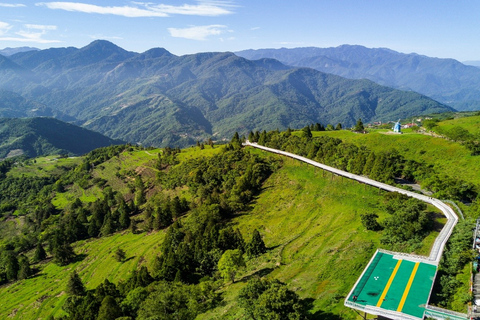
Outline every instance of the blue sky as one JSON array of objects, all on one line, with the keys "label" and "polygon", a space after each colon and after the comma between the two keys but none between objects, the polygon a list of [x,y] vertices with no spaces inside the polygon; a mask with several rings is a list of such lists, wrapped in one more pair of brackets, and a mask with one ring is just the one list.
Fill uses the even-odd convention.
[{"label": "blue sky", "polygon": [[64,1],[0,0],[0,48],[26,46],[42,48],[75,46],[82,47],[96,39],[108,40],[129,51],[142,52],[154,47],[162,47],[177,55],[209,51],[236,51],[246,49],[317,46],[330,47],[346,44],[356,44],[368,47],[384,47],[406,53],[413,52],[433,57],[452,58],[462,61],[469,60],[480,60],[480,1],[358,0],[244,0],[220,1],[171,0],[161,1],[90,0]]}]

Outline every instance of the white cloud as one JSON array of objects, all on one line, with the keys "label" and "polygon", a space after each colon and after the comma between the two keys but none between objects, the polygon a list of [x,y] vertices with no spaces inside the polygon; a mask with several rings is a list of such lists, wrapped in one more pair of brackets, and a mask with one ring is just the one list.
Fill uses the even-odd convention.
[{"label": "white cloud", "polygon": [[61,41],[55,40],[51,40],[38,38],[30,37],[30,38],[21,36],[23,37],[0,37],[0,41],[6,41],[23,42],[38,43],[42,44],[53,43],[57,43]]},{"label": "white cloud", "polygon": [[176,37],[189,39],[196,40],[206,40],[207,37],[215,35],[219,35],[228,32],[232,32],[229,30],[227,30],[227,26],[223,25],[208,25],[206,26],[194,26],[186,28],[168,28],[169,33],[172,37]]},{"label": "white cloud", "polygon": [[76,2],[48,2],[36,3],[37,6],[44,6],[50,9],[53,9],[88,13],[117,15],[127,17],[167,17],[174,14],[183,15],[214,16],[226,15],[232,13],[230,9],[234,7],[230,2],[216,1],[202,1],[195,5],[184,4],[179,6],[138,2],[133,2],[134,6],[101,6]]},{"label": "white cloud", "polygon": [[73,11],[86,13],[107,14],[117,15],[121,16],[130,17],[165,17],[169,15],[161,12],[155,12],[148,10],[128,6],[118,7],[105,7],[94,5],[81,3],[65,2],[50,2],[48,3],[38,3],[35,5],[39,6],[43,5],[50,9],[57,9],[69,11]]},{"label": "white cloud", "polygon": [[4,3],[0,3],[0,7],[8,7],[12,8],[17,7],[27,7],[23,4],[14,4]]},{"label": "white cloud", "polygon": [[48,30],[56,30],[57,28],[57,26],[51,25],[40,25],[30,24],[26,24],[25,27],[29,29],[43,30],[47,31]]},{"label": "white cloud", "polygon": [[9,31],[11,29],[11,25],[9,23],[3,22],[0,21],[0,35],[2,35]]},{"label": "white cloud", "polygon": [[260,27],[253,27],[249,30],[253,31],[261,29]]},{"label": "white cloud", "polygon": [[43,36],[49,31],[56,30],[58,26],[49,25],[24,24],[25,29],[15,32],[15,36],[4,36],[7,31],[11,29],[11,26],[4,22],[0,22],[0,34],[4,37],[0,37],[0,41],[30,42],[37,43],[56,43],[61,41],[55,40],[44,39]]}]

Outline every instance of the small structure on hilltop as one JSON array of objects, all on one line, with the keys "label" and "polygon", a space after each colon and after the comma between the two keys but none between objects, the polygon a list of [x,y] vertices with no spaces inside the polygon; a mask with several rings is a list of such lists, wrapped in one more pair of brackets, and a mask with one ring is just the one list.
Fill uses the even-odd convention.
[{"label": "small structure on hilltop", "polygon": [[401,130],[400,118],[395,124],[393,128],[393,130],[396,134],[397,133],[401,134],[402,133]]}]

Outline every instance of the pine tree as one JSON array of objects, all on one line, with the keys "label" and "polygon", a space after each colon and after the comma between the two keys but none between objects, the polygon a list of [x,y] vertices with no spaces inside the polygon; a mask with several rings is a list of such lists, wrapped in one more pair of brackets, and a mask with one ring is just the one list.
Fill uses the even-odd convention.
[{"label": "pine tree", "polygon": [[106,217],[105,215],[105,220],[103,225],[101,229],[101,234],[102,236],[106,236],[111,234],[115,231],[111,215],[107,215]]},{"label": "pine tree", "polygon": [[364,130],[364,126],[362,121],[360,120],[362,119],[358,119],[358,120],[354,128],[354,131],[359,132],[363,132]]},{"label": "pine tree", "polygon": [[15,280],[17,279],[19,269],[19,265],[18,260],[15,254],[12,250],[7,250],[9,251],[4,251],[2,258],[3,263],[6,277],[8,281]]},{"label": "pine tree", "polygon": [[141,176],[137,175],[135,179],[135,190],[136,188],[135,197],[135,202],[137,206],[141,206],[142,205],[146,202],[145,193],[145,186]]},{"label": "pine tree", "polygon": [[122,229],[126,229],[130,226],[131,222],[131,220],[129,214],[126,210],[122,210],[120,215],[119,222]]},{"label": "pine tree", "polygon": [[251,142],[255,142],[255,137],[253,132],[251,130],[248,136],[248,140]]},{"label": "pine tree", "polygon": [[111,296],[107,295],[102,301],[101,305],[99,309],[97,320],[114,320],[122,316],[121,308],[118,305],[115,299]]},{"label": "pine tree", "polygon": [[35,250],[33,258],[33,262],[38,262],[43,261],[46,257],[47,256],[45,251],[41,243],[39,242],[38,242]]},{"label": "pine tree", "polygon": [[312,135],[311,130],[309,126],[307,126],[303,128],[302,131],[304,135],[304,137],[306,137],[308,139],[312,138]]},{"label": "pine tree", "polygon": [[63,244],[59,244],[54,247],[52,251],[54,259],[54,262],[58,264],[59,265],[64,266],[68,264],[73,261],[76,256],[73,249],[69,243],[65,243]]},{"label": "pine tree", "polygon": [[71,295],[72,296],[84,296],[86,292],[85,288],[80,277],[79,276],[76,271],[73,271],[70,275],[67,285],[66,290],[67,294]]},{"label": "pine tree", "polygon": [[30,262],[29,264],[28,258],[23,255],[20,255],[19,260],[18,258],[19,264],[18,279],[26,279],[32,275],[32,271],[30,267]]},{"label": "pine tree", "polygon": [[266,247],[264,242],[259,232],[255,229],[253,232],[252,238],[250,242],[248,243],[247,247],[246,252],[249,257],[254,257],[262,254],[266,252]]}]

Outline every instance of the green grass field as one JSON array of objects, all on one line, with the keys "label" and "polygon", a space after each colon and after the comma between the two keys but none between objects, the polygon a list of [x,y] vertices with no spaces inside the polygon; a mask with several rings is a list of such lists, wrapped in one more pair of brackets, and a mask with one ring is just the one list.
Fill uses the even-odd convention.
[{"label": "green grass field", "polygon": [[[128,277],[129,273],[143,264],[149,266],[158,251],[158,247],[164,236],[164,232],[157,232],[150,234],[133,234],[129,232],[116,234],[105,238],[78,242],[73,246],[81,260],[64,267],[60,267],[52,263],[48,263],[37,265],[41,270],[36,276],[26,280],[18,281],[10,285],[0,287],[0,319],[44,319],[50,315],[60,316],[63,312],[62,306],[66,298],[65,290],[69,275],[73,270],[77,271],[88,289],[94,288],[106,279],[115,283]],[[126,252],[127,260],[123,263],[117,262],[114,258],[114,252],[119,246]]]},{"label": "green grass field", "polygon": [[67,168],[71,168],[82,162],[82,158],[78,157],[62,158],[58,158],[58,156],[52,155],[53,156],[40,157],[30,160],[26,163],[21,163],[17,165],[10,170],[7,175],[9,176],[16,177],[26,176],[27,177],[42,177],[59,174]]},{"label": "green grass field", "polygon": [[338,138],[344,141],[353,143],[357,145],[365,145],[375,151],[389,150],[396,149],[407,159],[411,159],[420,162],[424,162],[429,165],[433,165],[437,171],[453,177],[457,177],[463,180],[477,184],[480,179],[480,172],[478,168],[480,165],[480,157],[470,155],[470,151],[460,144],[448,140],[427,135],[410,132],[401,135],[395,134],[385,134],[385,131],[373,131],[367,134],[358,134],[346,130],[338,131],[312,132],[314,136],[318,136],[325,135]]}]

